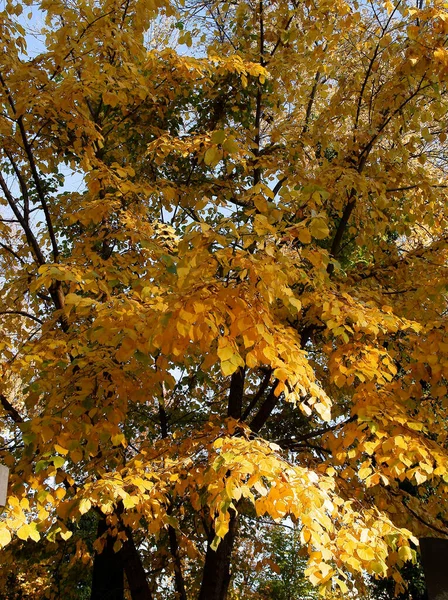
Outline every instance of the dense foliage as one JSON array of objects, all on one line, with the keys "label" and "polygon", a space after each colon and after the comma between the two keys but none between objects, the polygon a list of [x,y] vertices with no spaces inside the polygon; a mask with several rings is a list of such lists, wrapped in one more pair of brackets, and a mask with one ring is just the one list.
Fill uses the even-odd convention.
[{"label": "dense foliage", "polygon": [[[371,577],[388,575],[401,585],[400,569],[413,555],[420,533],[446,533],[448,468],[447,433],[448,324],[447,319],[447,135],[448,11],[443,2],[328,0],[221,1],[117,0],[43,0],[31,9],[24,1],[8,0],[0,16],[0,204],[0,352],[0,461],[11,468],[8,502],[0,521],[0,587],[14,584],[25,598],[82,598],[81,571],[92,584],[92,597],[243,599],[262,589],[249,576],[257,557],[267,557],[261,522],[283,521],[297,526],[308,579],[327,593],[339,594]],[[266,585],[275,586],[274,565],[266,562]],[[32,35],[28,14],[43,23]]]}]

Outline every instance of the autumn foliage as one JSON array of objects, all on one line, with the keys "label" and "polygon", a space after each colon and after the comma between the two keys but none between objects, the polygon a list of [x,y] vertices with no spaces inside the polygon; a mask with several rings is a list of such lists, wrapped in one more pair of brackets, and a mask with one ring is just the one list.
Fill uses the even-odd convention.
[{"label": "autumn foliage", "polygon": [[[276,568],[263,553],[263,522],[297,523],[310,581],[330,594],[343,593],[367,574],[400,578],[399,568],[414,555],[419,534],[448,534],[448,493],[447,148],[448,9],[440,0],[427,3],[343,0],[205,1],[133,0],[43,0],[28,19],[29,4],[8,0],[0,16],[0,240],[1,462],[11,469],[8,501],[0,520],[0,585],[10,585],[13,563],[16,584],[26,598],[81,598],[74,582],[93,577],[92,598],[99,598],[110,564],[130,597],[214,600],[257,597],[245,577],[260,557],[265,569]],[[41,21],[36,39],[28,29],[34,20]]]}]

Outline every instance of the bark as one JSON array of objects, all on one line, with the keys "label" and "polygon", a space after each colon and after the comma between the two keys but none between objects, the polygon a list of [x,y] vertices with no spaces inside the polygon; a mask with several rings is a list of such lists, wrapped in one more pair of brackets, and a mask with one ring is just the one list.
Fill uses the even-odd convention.
[{"label": "bark", "polygon": [[[93,574],[91,594],[90,600],[124,600],[124,569],[122,552],[114,553],[113,546],[115,540],[112,536],[108,535],[106,539],[106,543],[101,554],[95,553],[93,568]],[[106,517],[102,517],[98,524],[97,536],[99,537],[105,533],[108,529]]]},{"label": "bark", "polygon": [[146,573],[143,567],[140,556],[135,546],[131,530],[126,527],[126,534],[128,539],[124,543],[121,551],[124,568],[132,600],[152,600],[152,595],[148,583]]},{"label": "bark", "polygon": [[232,551],[236,535],[238,523],[238,518],[235,511],[231,511],[229,530],[225,537],[221,541],[215,552],[211,547],[215,534],[213,528],[208,540],[208,544],[199,599],[200,600],[226,600],[228,589],[232,576],[230,567]]},{"label": "bark", "polygon": [[241,419],[242,405],[244,392],[245,370],[240,367],[232,376],[230,386],[228,402],[228,416],[238,420]]},{"label": "bark", "polygon": [[[179,549],[176,530],[170,525],[168,527],[168,533],[170,549],[174,564],[175,582],[175,587],[179,600],[187,600],[182,568],[181,558],[179,553]],[[165,439],[168,435],[168,420],[165,408],[165,396],[166,394],[164,385],[162,383],[162,390],[163,404],[159,404],[159,414],[162,436]],[[168,515],[172,514],[173,507],[171,503],[167,510]]]},{"label": "bark", "polygon": [[[225,537],[221,540],[216,550],[211,549],[215,534],[213,526],[208,536],[208,542],[200,593],[199,600],[225,600],[231,578],[231,557],[238,526],[238,518],[235,511],[230,510],[230,515],[229,530]],[[240,368],[232,375],[230,385],[228,401],[228,416],[237,419],[241,419],[244,392],[245,370]]]},{"label": "bark", "polygon": [[278,384],[278,380],[275,380],[270,392],[268,395],[250,424],[250,428],[254,433],[258,433],[264,425],[270,416],[272,412],[278,403],[281,397],[275,395],[274,391]]},{"label": "bark", "polygon": [[422,562],[427,589],[427,593],[429,600],[441,600],[447,597],[448,591],[448,572],[446,568],[446,559],[448,551],[448,540],[441,538],[419,538]]},{"label": "bark", "polygon": [[[124,600],[124,576],[125,572],[132,600],[152,600],[152,597],[140,556],[135,546],[131,530],[127,526],[125,530],[128,539],[124,542],[120,551],[114,553],[113,546],[116,539],[107,534],[105,546],[101,554],[96,553],[94,558],[91,600]],[[107,532],[108,528],[106,517],[101,517],[98,525],[97,538]]]},{"label": "bark", "polygon": [[179,552],[179,548],[176,531],[172,526],[168,526],[168,532],[170,547],[170,551],[172,555],[174,563],[175,581],[175,588],[178,595],[179,600],[187,600],[187,597],[183,577],[181,561]]}]

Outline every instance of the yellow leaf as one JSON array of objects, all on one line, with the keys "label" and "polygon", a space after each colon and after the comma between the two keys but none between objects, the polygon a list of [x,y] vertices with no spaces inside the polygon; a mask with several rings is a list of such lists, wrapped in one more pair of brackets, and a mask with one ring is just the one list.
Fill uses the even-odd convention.
[{"label": "yellow leaf", "polygon": [[24,524],[19,528],[17,532],[17,536],[22,540],[26,540],[30,537],[30,533],[31,529],[29,524]]},{"label": "yellow leaf", "polygon": [[88,512],[90,509],[92,505],[91,506],[91,501],[88,499],[84,498],[80,501],[79,506],[79,511],[81,515],[82,515]]},{"label": "yellow leaf", "polygon": [[228,376],[232,375],[237,369],[239,367],[229,360],[226,360],[221,362],[221,370],[224,376]]},{"label": "yellow leaf", "polygon": [[302,307],[302,304],[300,300],[293,297],[290,297],[289,299],[289,303],[297,309],[297,311],[300,311]]},{"label": "yellow leaf", "polygon": [[312,218],[309,228],[311,235],[315,238],[320,240],[326,238],[329,234],[329,230],[326,221],[321,217]]},{"label": "yellow leaf", "polygon": [[401,546],[398,550],[398,555],[401,560],[406,561],[411,560],[413,559],[412,552],[409,546]]},{"label": "yellow leaf", "polygon": [[61,500],[65,497],[66,493],[66,490],[62,487],[58,487],[60,488],[56,489],[55,494],[58,499]]},{"label": "yellow leaf", "polygon": [[300,228],[297,233],[297,236],[299,240],[302,244],[308,244],[312,241],[312,237],[310,231],[306,228]]},{"label": "yellow leaf", "polygon": [[237,143],[234,137],[231,136],[230,135],[222,145],[223,149],[230,154],[233,154],[238,152],[239,148]]},{"label": "yellow leaf", "polygon": [[372,472],[372,469],[369,467],[365,467],[361,469],[360,469],[358,473],[358,476],[363,480],[367,478]]},{"label": "yellow leaf", "polygon": [[226,135],[224,131],[222,130],[216,130],[211,136],[211,142],[214,144],[221,144],[225,141]]},{"label": "yellow leaf", "polygon": [[55,444],[54,447],[55,451],[56,451],[60,454],[64,455],[64,456],[68,454],[68,450],[64,448],[58,444]]},{"label": "yellow leaf", "polygon": [[34,524],[30,526],[29,538],[30,537],[33,541],[38,542],[40,539],[40,535],[36,528]]},{"label": "yellow leaf", "polygon": [[220,521],[215,521],[215,532],[218,537],[223,538],[227,533],[229,529],[229,524],[227,520],[218,520]]},{"label": "yellow leaf", "polygon": [[221,361],[225,361],[231,359],[234,355],[236,353],[234,348],[229,345],[218,348],[217,353],[217,354]]},{"label": "yellow leaf", "polygon": [[204,160],[205,164],[213,167],[214,166],[221,160],[222,156],[222,152],[217,146],[213,146],[209,148],[208,148],[204,156]]},{"label": "yellow leaf", "polygon": [[415,479],[418,485],[422,484],[423,483],[427,480],[427,476],[423,474],[419,471],[416,471],[414,474]]},{"label": "yellow leaf", "polygon": [[111,441],[113,446],[117,446],[122,445],[125,440],[125,438],[124,434],[120,433],[121,434],[117,434],[111,437]]},{"label": "yellow leaf", "polygon": [[261,213],[267,212],[268,208],[268,205],[266,199],[261,196],[256,196],[253,201],[255,206],[259,212],[263,212]]},{"label": "yellow leaf", "polygon": [[54,436],[54,431],[51,427],[47,426],[41,426],[39,430],[41,436],[45,443],[46,442],[51,441]]},{"label": "yellow leaf", "polygon": [[120,101],[120,98],[115,93],[109,92],[104,92],[102,97],[105,104],[114,107],[118,105]]},{"label": "yellow leaf", "polygon": [[374,559],[375,558],[375,554],[372,548],[366,546],[362,548],[358,548],[356,551],[358,555],[362,560],[366,561],[370,561]]},{"label": "yellow leaf", "polygon": [[336,373],[333,378],[333,380],[338,388],[339,388],[343,387],[346,383],[346,377],[341,373]]},{"label": "yellow leaf", "polygon": [[397,436],[394,438],[395,444],[395,445],[403,449],[407,450],[408,447],[403,437],[401,436]]},{"label": "yellow leaf", "polygon": [[334,581],[339,587],[340,588],[342,593],[345,594],[349,593],[348,592],[348,588],[345,582],[338,578],[337,577]]},{"label": "yellow leaf", "polygon": [[82,299],[78,294],[72,293],[70,293],[65,295],[65,304],[72,305],[76,305],[80,303]]},{"label": "yellow leaf", "polygon": [[83,453],[79,450],[74,450],[70,452],[70,457],[73,462],[76,463],[82,460],[83,456]]},{"label": "yellow leaf", "polygon": [[1,528],[0,531],[0,547],[3,547],[10,543],[11,539],[11,535],[9,531],[5,528]]}]

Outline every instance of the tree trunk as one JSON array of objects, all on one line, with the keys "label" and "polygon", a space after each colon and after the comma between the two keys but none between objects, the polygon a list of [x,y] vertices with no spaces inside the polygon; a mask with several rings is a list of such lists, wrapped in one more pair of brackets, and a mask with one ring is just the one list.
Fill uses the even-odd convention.
[{"label": "tree trunk", "polygon": [[[146,573],[143,567],[140,557],[133,540],[132,531],[126,527],[127,540],[123,544],[122,549],[114,553],[113,546],[116,539],[109,535],[106,539],[106,543],[101,554],[95,553],[93,569],[93,576],[90,600],[124,600],[124,574],[125,572],[132,600],[153,600],[147,580]],[[101,517],[98,526],[97,537],[103,535],[108,529],[106,517]]]},{"label": "tree trunk", "polygon": [[[93,574],[91,594],[91,600],[124,600],[124,574],[123,557],[121,552],[115,553],[113,547],[115,539],[108,535],[106,539],[106,543],[101,554],[95,553],[93,568]],[[101,517],[98,526],[97,537],[103,535],[108,529],[106,521],[106,517]]]},{"label": "tree trunk", "polygon": [[133,540],[132,531],[126,526],[126,534],[128,539],[124,543],[121,551],[124,568],[132,599],[133,600],[152,600],[152,595],[148,583],[146,573],[143,567],[140,556],[136,548]]},{"label": "tree trunk", "polygon": [[448,540],[443,538],[430,538],[428,537],[419,539],[420,544],[422,563],[426,583],[427,593],[429,600],[442,600],[448,596],[448,575],[446,566],[448,554]]},{"label": "tree trunk", "polygon": [[168,528],[168,533],[170,546],[170,550],[173,558],[174,563],[175,581],[175,587],[179,600],[187,600],[187,597],[184,582],[183,576],[180,556],[176,530],[170,525]]},{"label": "tree trunk", "polygon": [[238,523],[238,518],[235,512],[231,511],[229,530],[225,537],[222,539],[216,551],[212,550],[211,545],[215,536],[214,529],[209,537],[207,550],[200,593],[199,600],[226,600],[228,589],[231,579],[231,557],[236,535]]}]

